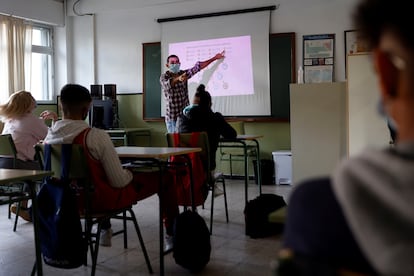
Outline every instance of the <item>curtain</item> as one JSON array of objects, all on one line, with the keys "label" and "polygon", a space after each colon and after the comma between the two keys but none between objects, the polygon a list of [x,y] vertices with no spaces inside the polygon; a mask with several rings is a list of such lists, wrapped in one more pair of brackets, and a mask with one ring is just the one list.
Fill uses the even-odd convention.
[{"label": "curtain", "polygon": [[32,33],[32,26],[23,20],[21,19],[0,15],[0,95],[0,99],[3,103],[13,92],[21,90],[30,90],[31,55]]}]

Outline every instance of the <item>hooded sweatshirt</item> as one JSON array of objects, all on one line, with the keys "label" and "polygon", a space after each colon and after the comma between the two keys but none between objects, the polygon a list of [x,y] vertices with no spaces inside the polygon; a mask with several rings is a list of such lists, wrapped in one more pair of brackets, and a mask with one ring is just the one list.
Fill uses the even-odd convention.
[{"label": "hooded sweatshirt", "polygon": [[414,144],[401,144],[392,149],[377,150],[371,149],[364,152],[358,156],[350,158],[341,164],[334,174],[333,179],[333,188],[356,240],[371,263],[381,275],[414,275]]},{"label": "hooded sweatshirt", "polygon": [[[120,161],[109,135],[103,130],[95,128],[92,128],[89,132],[86,138],[86,145],[93,158],[100,161],[105,171],[111,186],[117,188],[121,188],[127,186],[133,177],[132,173],[129,170],[123,169]],[[45,143],[53,144],[72,143],[75,137],[79,135],[84,130],[90,126],[84,121],[80,120],[71,120],[65,119],[56,122],[49,130],[47,135],[44,140]]]}]

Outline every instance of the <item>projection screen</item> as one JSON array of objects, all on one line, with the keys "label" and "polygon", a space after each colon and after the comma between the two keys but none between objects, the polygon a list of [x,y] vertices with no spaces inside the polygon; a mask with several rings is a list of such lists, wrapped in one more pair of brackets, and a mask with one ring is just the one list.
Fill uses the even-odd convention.
[{"label": "projection screen", "polygon": [[[198,85],[203,83],[211,94],[213,98],[212,110],[220,112],[225,116],[271,116],[269,69],[269,31],[270,11],[255,12],[167,22],[161,24],[162,73],[167,70],[165,66],[167,57],[172,53],[180,57],[181,69],[189,69],[198,61],[203,61],[209,59],[219,52],[225,51],[225,59],[214,62],[194,76],[188,80],[190,102]],[[165,116],[165,101],[162,94],[161,115]]]}]

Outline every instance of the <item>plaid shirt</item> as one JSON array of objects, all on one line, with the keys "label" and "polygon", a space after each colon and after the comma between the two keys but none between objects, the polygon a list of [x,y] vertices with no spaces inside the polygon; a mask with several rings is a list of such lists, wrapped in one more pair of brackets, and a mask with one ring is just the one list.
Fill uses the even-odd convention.
[{"label": "plaid shirt", "polygon": [[[182,112],[185,107],[189,105],[188,86],[188,82],[177,82],[172,88],[171,81],[174,76],[178,76],[168,71],[166,73],[162,74],[160,78],[160,82],[163,94],[166,100],[166,110],[165,121],[176,121],[179,116]],[[180,75],[186,72],[188,78],[190,78],[198,72],[200,71],[200,62],[197,62],[193,68],[185,70],[181,70],[176,74]]]}]

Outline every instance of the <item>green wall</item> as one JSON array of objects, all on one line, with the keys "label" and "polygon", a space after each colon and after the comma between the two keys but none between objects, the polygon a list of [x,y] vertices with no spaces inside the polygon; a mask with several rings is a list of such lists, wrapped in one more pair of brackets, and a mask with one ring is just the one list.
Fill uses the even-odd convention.
[{"label": "green wall", "polygon": [[[165,123],[161,121],[151,122],[147,122],[143,121],[142,103],[143,101],[142,94],[135,94],[131,95],[118,95],[119,109],[119,114],[122,125],[126,127],[148,127],[152,128],[151,134],[152,132],[151,146],[165,146],[167,145],[165,137],[166,130]],[[283,150],[290,150],[290,123],[270,122],[245,122],[244,126],[246,134],[260,134],[264,136],[260,140],[261,158],[268,159],[272,159],[272,151]],[[218,162],[218,168],[225,173],[229,173],[228,162]],[[242,169],[243,167],[241,162],[234,162],[234,174],[242,174]],[[253,170],[249,169],[251,175]]]}]

